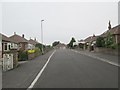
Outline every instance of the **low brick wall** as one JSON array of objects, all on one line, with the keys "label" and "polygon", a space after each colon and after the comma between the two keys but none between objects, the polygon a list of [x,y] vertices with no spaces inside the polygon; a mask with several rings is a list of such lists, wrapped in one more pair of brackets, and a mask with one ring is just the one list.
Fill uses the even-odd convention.
[{"label": "low brick wall", "polygon": [[[34,53],[28,53],[28,60],[34,59],[36,57],[40,55],[42,55],[42,53],[40,52],[36,52]],[[48,48],[44,50],[44,54],[45,54],[50,51],[52,50],[52,48]]]},{"label": "low brick wall", "polygon": [[93,50],[96,52],[109,54],[113,55],[117,55],[120,54],[120,52],[119,54],[117,49],[106,48],[98,47],[100,48],[97,47]]},{"label": "low brick wall", "polygon": [[28,60],[30,60],[34,58],[35,58],[35,53],[29,53],[28,56]]}]

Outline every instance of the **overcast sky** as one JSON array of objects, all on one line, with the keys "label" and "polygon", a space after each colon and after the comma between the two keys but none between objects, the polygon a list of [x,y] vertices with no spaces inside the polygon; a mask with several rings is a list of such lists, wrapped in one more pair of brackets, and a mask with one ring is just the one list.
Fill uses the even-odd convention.
[{"label": "overcast sky", "polygon": [[13,32],[15,32],[20,35],[25,34],[25,38],[29,39],[30,37],[34,38],[35,36],[40,43],[41,41],[41,27],[40,22],[43,18],[45,20],[43,24],[44,39],[44,43],[46,44],[50,44],[53,42],[58,40],[62,42],[67,43],[70,41],[71,37],[75,37],[76,40],[84,39],[88,37],[89,36],[94,35],[92,34],[98,35],[102,33],[107,30],[108,25],[108,21],[111,20],[112,27],[118,25],[118,3],[116,2],[5,2],[3,3],[2,4],[2,33],[8,36],[14,35],[13,34]]}]

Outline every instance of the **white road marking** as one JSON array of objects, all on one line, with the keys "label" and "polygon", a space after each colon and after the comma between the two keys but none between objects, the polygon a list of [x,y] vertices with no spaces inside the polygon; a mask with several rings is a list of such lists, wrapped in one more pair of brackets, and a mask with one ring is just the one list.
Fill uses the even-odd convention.
[{"label": "white road marking", "polygon": [[51,54],[46,63],[40,71],[36,77],[31,84],[27,89],[27,90],[31,90],[33,88],[35,84],[42,74],[44,70],[49,62],[51,58],[56,51],[55,49],[54,52]]},{"label": "white road marking", "polygon": [[73,52],[80,53],[80,54],[88,56],[99,60],[110,64],[115,66],[120,67],[120,65],[114,62],[110,61],[106,59],[101,58],[96,56],[90,55],[83,53],[80,52],[75,50],[72,50]]}]

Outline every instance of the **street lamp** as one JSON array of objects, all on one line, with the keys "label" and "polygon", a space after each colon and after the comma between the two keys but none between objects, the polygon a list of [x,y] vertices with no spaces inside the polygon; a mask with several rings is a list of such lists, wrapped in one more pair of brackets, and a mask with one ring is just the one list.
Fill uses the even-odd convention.
[{"label": "street lamp", "polygon": [[44,54],[43,45],[43,29],[42,22],[45,20],[41,20],[41,36],[42,48],[42,56]]}]

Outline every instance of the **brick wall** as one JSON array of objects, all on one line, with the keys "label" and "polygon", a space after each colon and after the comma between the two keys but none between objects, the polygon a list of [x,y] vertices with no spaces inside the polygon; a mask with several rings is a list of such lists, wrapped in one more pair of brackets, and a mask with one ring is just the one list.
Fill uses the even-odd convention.
[{"label": "brick wall", "polygon": [[[104,53],[114,55],[118,55],[118,50],[116,49],[106,48],[98,47],[100,48],[97,47],[93,50],[96,52]],[[119,52],[119,54],[120,54],[120,53]]]}]

